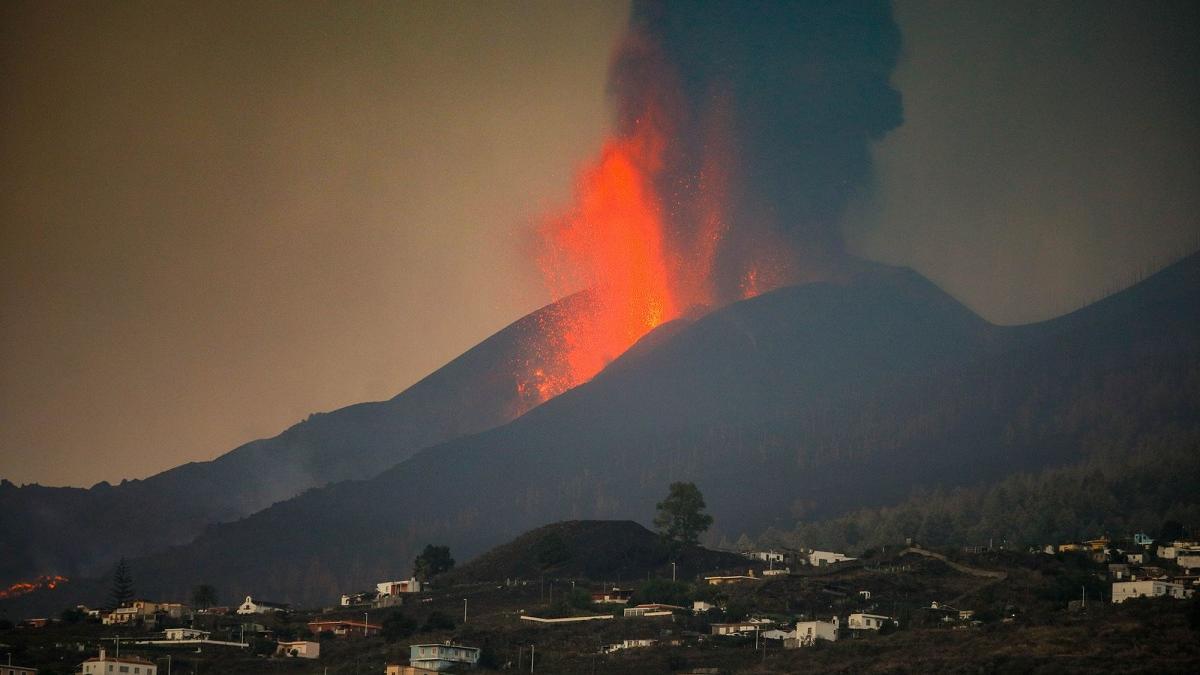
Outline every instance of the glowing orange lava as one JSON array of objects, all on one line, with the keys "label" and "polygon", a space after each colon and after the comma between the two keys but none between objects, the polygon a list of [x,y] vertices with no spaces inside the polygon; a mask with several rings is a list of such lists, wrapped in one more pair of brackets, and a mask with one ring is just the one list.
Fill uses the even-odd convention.
[{"label": "glowing orange lava", "polygon": [[0,599],[6,599],[13,598],[33,592],[40,589],[55,589],[58,585],[70,581],[67,577],[56,575],[44,575],[28,582],[17,582],[5,589],[0,589]]},{"label": "glowing orange lava", "polygon": [[669,267],[661,206],[652,182],[660,168],[664,142],[658,130],[651,123],[640,124],[636,134],[607,141],[597,161],[584,170],[578,182],[573,206],[568,211],[547,220],[541,231],[544,247],[539,262],[548,286],[558,297],[580,288],[591,289],[586,302],[575,303],[557,327],[557,335],[551,336],[562,371],[553,377],[540,368],[531,373],[541,401],[588,380],[650,330],[679,316],[681,309]]}]

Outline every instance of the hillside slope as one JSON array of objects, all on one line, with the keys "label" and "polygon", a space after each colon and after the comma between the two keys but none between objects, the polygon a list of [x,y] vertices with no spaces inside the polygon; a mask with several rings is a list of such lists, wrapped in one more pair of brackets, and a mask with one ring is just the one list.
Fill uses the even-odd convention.
[{"label": "hillside slope", "polygon": [[22,486],[0,481],[0,585],[49,573],[72,576],[102,572],[120,556],[142,555],[191,540],[209,524],[234,520],[328,482],[371,477],[425,447],[507,422],[536,403],[519,393],[515,376],[540,354],[538,340],[570,303],[587,301],[579,294],[522,318],[388,401],[357,404],[328,413],[317,413],[273,438],[250,442],[213,460],[186,464],[143,480],[126,481],[114,487],[104,482],[90,489]]},{"label": "hillside slope", "polygon": [[817,284],[784,289],[724,308],[675,331],[653,349],[642,349],[616,362],[594,379],[499,428],[432,447],[367,481],[348,481],[308,492],[243,520],[213,528],[188,546],[135,562],[159,594],[177,595],[201,580],[216,583],[236,594],[253,591],[298,602],[326,602],[335,592],[406,570],[416,552],[427,543],[447,544],[461,560],[548,520],[646,518],[673,480],[697,481],[716,520],[714,536],[730,536],[900,501],[918,488],[981,484],[1021,471],[1077,462],[1100,447],[1130,452],[1141,435],[1167,428],[1200,426],[1200,372],[1200,256],[1193,256],[1104,302],[1038,326],[1002,328],[987,324],[913,272],[872,273],[846,285]]},{"label": "hillside slope", "polygon": [[686,547],[673,557],[669,548],[658,535],[633,521],[578,520],[554,523],[526,532],[515,539],[490,550],[439,578],[439,583],[487,582],[508,579],[529,579],[541,576],[617,581],[642,579],[648,574],[660,576],[672,574],[670,563],[674,559],[677,565],[675,572],[681,578],[690,578],[702,572],[727,569],[743,571],[755,565],[740,555],[706,549],[698,546]]}]

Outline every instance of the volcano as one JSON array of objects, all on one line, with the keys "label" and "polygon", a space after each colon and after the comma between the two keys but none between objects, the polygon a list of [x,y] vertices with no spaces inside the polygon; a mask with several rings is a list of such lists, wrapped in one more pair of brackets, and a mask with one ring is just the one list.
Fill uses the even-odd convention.
[{"label": "volcano", "polygon": [[649,519],[670,482],[690,479],[702,489],[716,521],[714,537],[738,535],[897,501],[922,488],[970,485],[1087,458],[1098,438],[1119,438],[1132,450],[1140,433],[1200,425],[1200,372],[1179,366],[1200,358],[1200,255],[1193,255],[1135,286],[1064,317],[1031,326],[1003,327],[988,323],[910,270],[870,267],[846,283],[818,283],[787,287],[727,306],[694,320],[680,319],[652,332],[593,379],[501,426],[425,449],[367,480],[348,480],[306,492],[237,522],[214,526],[188,545],[133,561],[146,592],[175,598],[202,579],[235,596],[255,592],[300,603],[327,602],[343,590],[407,571],[415,554],[428,543],[446,544],[463,560],[535,526],[567,519]]}]

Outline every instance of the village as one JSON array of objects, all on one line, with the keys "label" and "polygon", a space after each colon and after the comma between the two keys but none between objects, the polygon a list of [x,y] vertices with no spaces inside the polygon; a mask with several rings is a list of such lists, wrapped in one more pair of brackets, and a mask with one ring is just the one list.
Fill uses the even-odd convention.
[{"label": "village", "polygon": [[[483,580],[471,573],[471,563],[457,570],[419,560],[412,575],[378,582],[371,590],[347,590],[336,605],[316,609],[296,608],[251,594],[230,606],[135,599],[107,611],[79,605],[55,617],[0,623],[0,675],[128,673],[132,675],[187,673],[374,673],[408,675],[475,670],[572,673],[617,671],[694,673],[785,672],[806,662],[831,668],[842,659],[856,659],[865,645],[902,654],[918,639],[950,651],[979,641],[1010,640],[1023,632],[1121,626],[1145,629],[1144,612],[1172,619],[1171,630],[1181,630],[1188,611],[1196,644],[1195,592],[1200,581],[1200,541],[1157,542],[1141,532],[1122,539],[1101,538],[1016,551],[990,545],[928,551],[913,541],[855,556],[830,551],[769,549],[719,553],[726,566],[682,577],[686,562],[668,561],[639,579],[617,582],[527,570],[528,574]],[[193,599],[214,599],[204,591]]]}]

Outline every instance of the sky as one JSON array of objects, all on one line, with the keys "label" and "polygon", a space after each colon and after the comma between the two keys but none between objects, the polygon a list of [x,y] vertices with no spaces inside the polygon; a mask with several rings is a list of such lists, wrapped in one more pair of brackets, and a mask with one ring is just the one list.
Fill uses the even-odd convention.
[{"label": "sky", "polygon": [[[528,311],[551,300],[529,259],[537,219],[570,196],[573,172],[596,152],[613,122],[606,86],[609,61],[629,11],[621,2],[415,3],[107,3],[9,2],[0,4],[0,478],[73,486],[147,476],[184,462],[209,460],[251,439],[273,435],[310,413],[390,397]],[[989,320],[1005,324],[1041,320],[1074,309],[1200,248],[1200,58],[1192,39],[1200,26],[1194,2],[897,2],[902,48],[892,84],[902,93],[903,121],[871,148],[875,176],[857,195],[842,222],[854,253],[920,270]]]}]

